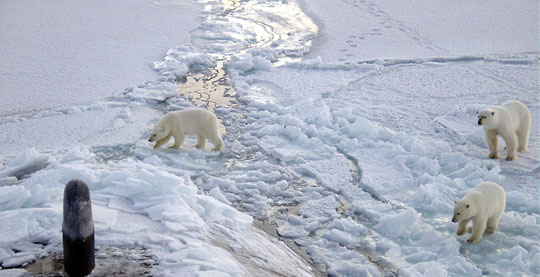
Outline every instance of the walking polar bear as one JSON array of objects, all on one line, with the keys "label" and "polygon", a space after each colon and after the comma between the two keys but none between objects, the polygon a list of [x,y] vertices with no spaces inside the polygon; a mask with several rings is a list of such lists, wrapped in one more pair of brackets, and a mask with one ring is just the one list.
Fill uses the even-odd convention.
[{"label": "walking polar bear", "polygon": [[155,141],[154,149],[158,148],[169,141],[172,136],[174,139],[174,144],[168,147],[178,149],[184,144],[185,135],[197,135],[197,143],[193,146],[199,149],[205,148],[206,140],[207,138],[214,146],[213,150],[218,151],[222,150],[223,142],[219,134],[219,130],[217,118],[212,112],[202,109],[187,109],[189,110],[171,112],[163,116],[155,126],[149,139],[150,143]]},{"label": "walking polar bear", "polygon": [[455,202],[454,214],[451,222],[458,222],[457,235],[462,236],[467,230],[467,224],[472,220],[473,224],[471,237],[466,241],[470,243],[476,243],[482,239],[484,231],[490,234],[495,233],[498,229],[498,224],[505,208],[505,190],[499,185],[492,182],[484,182],[479,185],[470,191],[460,200]]},{"label": "walking polar bear", "polygon": [[489,157],[494,159],[498,157],[498,150],[497,135],[500,135],[505,141],[507,153],[506,160],[516,160],[516,150],[520,152],[528,152],[528,141],[531,124],[531,115],[529,110],[522,102],[514,100],[510,100],[501,105],[482,110],[477,112],[478,121],[478,125],[483,126],[485,137],[489,150]]}]

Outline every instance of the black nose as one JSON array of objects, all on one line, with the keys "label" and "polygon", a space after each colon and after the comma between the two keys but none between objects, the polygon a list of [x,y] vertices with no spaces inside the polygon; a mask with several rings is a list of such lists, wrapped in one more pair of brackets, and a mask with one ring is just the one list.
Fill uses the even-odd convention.
[{"label": "black nose", "polygon": [[148,139],[149,142],[152,142],[151,139]]},{"label": "black nose", "polygon": [[478,125],[481,125],[481,121],[478,121]]},{"label": "black nose", "polygon": [[455,220],[455,217],[453,217],[451,221],[453,222],[457,222]]}]

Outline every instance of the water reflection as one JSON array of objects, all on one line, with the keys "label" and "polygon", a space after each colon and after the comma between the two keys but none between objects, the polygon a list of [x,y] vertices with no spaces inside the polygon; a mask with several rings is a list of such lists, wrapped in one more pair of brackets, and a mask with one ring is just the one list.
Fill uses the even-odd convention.
[{"label": "water reflection", "polygon": [[[216,66],[205,73],[194,73],[189,75],[184,82],[179,83],[179,93],[187,96],[198,105],[206,106],[210,111],[219,106],[229,107],[236,104],[235,97],[236,93],[232,87],[225,67],[234,55],[241,55],[253,50],[258,49],[272,57],[272,63],[277,66],[293,59],[300,59],[310,48],[311,42],[318,30],[317,26],[306,16],[295,2],[291,1],[284,3],[277,1],[257,1],[223,0],[218,12],[209,16],[201,26],[191,32],[192,44],[203,52],[216,55],[218,59]],[[155,0],[161,2],[176,2],[173,0]]]}]

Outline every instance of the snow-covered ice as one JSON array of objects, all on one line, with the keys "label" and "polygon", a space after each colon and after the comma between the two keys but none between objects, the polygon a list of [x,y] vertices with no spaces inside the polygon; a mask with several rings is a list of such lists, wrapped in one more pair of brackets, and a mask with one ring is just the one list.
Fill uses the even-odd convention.
[{"label": "snow-covered ice", "polygon": [[[143,0],[62,5],[52,2],[19,1],[0,8],[2,33],[10,43],[0,45],[7,66],[0,69],[2,98],[0,114],[0,264],[4,269],[24,265],[44,256],[61,251],[62,194],[66,182],[77,177],[88,184],[91,194],[97,248],[143,248],[157,264],[150,269],[156,276],[202,275],[217,276],[307,276],[318,275],[363,276],[395,275],[404,276],[530,276],[540,274],[540,214],[538,185],[540,181],[540,109],[538,77],[538,4],[533,1],[462,1],[443,3],[428,0],[408,2],[357,0],[329,1],[213,1]],[[197,74],[227,77],[208,81],[194,91],[218,91],[217,86],[229,86],[235,91],[233,105],[217,106],[214,110],[226,130],[224,150],[220,153],[189,147],[197,139],[188,136],[184,150],[154,149],[146,140],[152,126],[165,112],[193,107],[196,102],[211,103],[212,92],[182,97],[177,86]],[[477,109],[510,99],[523,101],[533,114],[529,153],[519,153],[517,161],[489,160],[481,128],[475,125]],[[451,221],[454,200],[485,180],[500,183],[507,192],[507,207],[496,233],[471,246],[455,233],[458,225]],[[14,19],[19,15],[29,16],[42,11],[25,25]]]},{"label": "snow-covered ice", "polygon": [[191,1],[179,6],[164,6],[154,4],[151,0],[119,1],[113,2],[100,0],[92,3],[67,2],[56,0],[44,2],[32,0],[3,2],[0,12],[1,37],[0,56],[2,63],[0,70],[0,96],[2,100],[0,115],[5,116],[30,113],[65,106],[70,106],[92,102],[109,96],[130,86],[137,85],[153,80],[157,76],[149,64],[160,59],[166,50],[176,45],[189,43],[189,31],[201,23],[200,4]]}]

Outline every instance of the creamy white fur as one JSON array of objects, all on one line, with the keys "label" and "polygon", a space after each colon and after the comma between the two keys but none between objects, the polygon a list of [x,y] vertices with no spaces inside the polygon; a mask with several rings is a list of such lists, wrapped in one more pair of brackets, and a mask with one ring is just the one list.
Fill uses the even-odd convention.
[{"label": "creamy white fur", "polygon": [[505,208],[505,190],[499,185],[492,182],[484,182],[479,185],[467,193],[461,200],[455,202],[454,215],[451,222],[459,222],[457,231],[457,235],[463,235],[467,229],[467,225],[471,220],[473,223],[471,236],[467,241],[470,243],[475,243],[481,240],[485,231],[491,234],[495,233],[498,229],[499,220],[503,213]]},{"label": "creamy white fur", "polygon": [[199,149],[204,148],[207,139],[215,146],[213,150],[220,151],[222,148],[223,142],[219,134],[219,128],[217,118],[212,112],[202,109],[191,109],[187,110],[171,112],[163,116],[155,126],[149,140],[151,142],[156,141],[154,148],[156,149],[169,141],[172,136],[175,141],[173,145],[168,147],[179,149],[183,144],[186,135],[197,135],[197,142],[194,146]]},{"label": "creamy white fur", "polygon": [[516,150],[520,152],[528,152],[528,141],[531,123],[531,115],[529,110],[522,102],[515,100],[505,102],[501,105],[482,110],[477,112],[478,116],[478,124],[483,126],[484,129],[485,139],[489,149],[489,158],[497,158],[498,147],[497,140],[498,135],[504,139],[506,145],[507,155],[506,160],[514,160],[516,157]]}]

